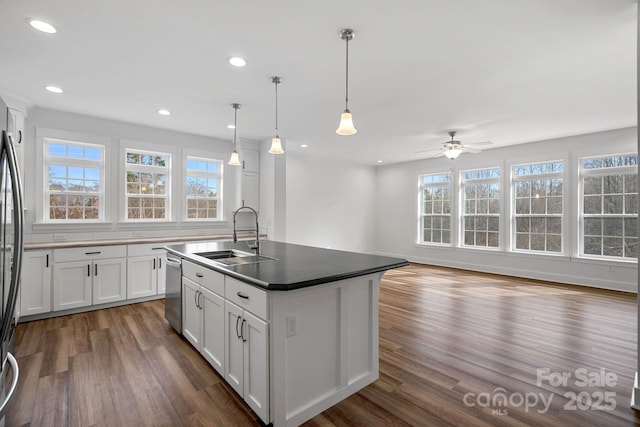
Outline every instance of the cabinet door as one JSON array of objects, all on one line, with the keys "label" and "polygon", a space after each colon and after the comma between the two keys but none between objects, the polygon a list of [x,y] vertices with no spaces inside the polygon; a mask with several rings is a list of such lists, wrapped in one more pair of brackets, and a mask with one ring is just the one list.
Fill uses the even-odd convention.
[{"label": "cabinet door", "polygon": [[202,314],[199,307],[201,298],[200,297],[200,286],[189,280],[183,277],[182,280],[182,287],[183,299],[182,303],[183,307],[182,314],[183,335],[196,349],[200,350],[201,346]]},{"label": "cabinet door", "polygon": [[166,254],[157,256],[157,294],[162,295],[166,293]]},{"label": "cabinet door", "polygon": [[130,258],[127,261],[127,298],[129,299],[155,295],[157,294],[157,257],[154,255],[143,256]]},{"label": "cabinet door", "polygon": [[21,178],[24,184],[24,138],[25,140],[24,124],[25,120],[23,112],[9,107],[7,113],[10,117],[9,124],[13,126],[7,129],[13,140]]},{"label": "cabinet door", "polygon": [[51,251],[25,251],[23,258],[23,264],[20,287],[21,299],[20,314],[23,316],[51,312],[51,289],[52,285],[51,280]]},{"label": "cabinet door", "polygon": [[241,152],[242,168],[243,171],[252,172],[259,172],[259,166],[260,152],[255,150],[247,150],[243,149]]},{"label": "cabinet door", "polygon": [[80,307],[90,306],[92,302],[92,263],[89,261],[77,261],[75,262],[54,263],[54,269],[53,292],[53,310],[56,311]]},{"label": "cabinet door", "polygon": [[248,312],[244,310],[244,326],[243,335],[245,339],[244,344],[244,400],[265,423],[269,423],[269,377],[268,324],[262,320]]},{"label": "cabinet door", "polygon": [[126,269],[126,258],[120,258],[118,259],[113,259],[97,260],[93,262],[92,270],[93,278],[93,304],[101,304],[105,303],[125,300],[127,296]]},{"label": "cabinet door", "polygon": [[201,286],[200,291],[203,297],[201,298],[203,318],[202,325],[202,339],[201,343],[202,347],[201,352],[205,358],[220,374],[224,376],[224,359],[225,337],[225,329],[224,325],[225,315],[224,299],[216,294]]},{"label": "cabinet door", "polygon": [[252,172],[246,172],[242,172],[241,192],[242,206],[248,206],[254,208],[255,210],[259,210],[259,177],[258,173]]},{"label": "cabinet door", "polygon": [[243,319],[242,314],[242,309],[230,302],[225,300],[225,348],[224,371],[224,378],[239,395],[243,396],[244,356],[244,345],[241,334],[242,323]]}]

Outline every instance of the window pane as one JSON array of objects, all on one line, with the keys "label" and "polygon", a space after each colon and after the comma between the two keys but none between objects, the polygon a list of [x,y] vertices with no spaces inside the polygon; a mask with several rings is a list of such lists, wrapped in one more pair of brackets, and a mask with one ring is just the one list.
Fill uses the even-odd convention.
[{"label": "window pane", "polygon": [[103,158],[104,147],[97,146],[80,142],[67,143],[62,141],[55,141],[45,138],[46,154],[44,159],[46,169],[50,172],[44,189],[48,206],[45,206],[43,219],[47,221],[62,220],[101,220],[100,204],[104,196],[102,185],[104,165],[102,162]]}]

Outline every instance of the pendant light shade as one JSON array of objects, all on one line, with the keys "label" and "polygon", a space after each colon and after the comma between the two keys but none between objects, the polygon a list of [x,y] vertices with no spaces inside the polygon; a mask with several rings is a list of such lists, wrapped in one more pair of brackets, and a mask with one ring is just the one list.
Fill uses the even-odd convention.
[{"label": "pendant light shade", "polygon": [[275,86],[275,135],[272,139],[272,144],[268,152],[272,154],[284,154],[280,138],[278,134],[278,84],[280,84],[282,80],[279,76],[270,77]]},{"label": "pendant light shade", "polygon": [[283,150],[280,138],[276,135],[276,136],[272,138],[272,144],[268,152],[272,154],[284,154],[284,150]]},{"label": "pendant light shade", "polygon": [[234,103],[230,105],[234,108],[234,129],[233,150],[228,164],[234,166],[239,166],[241,165],[238,154],[237,149],[237,143],[236,139],[237,133],[237,111],[240,107],[240,104]]},{"label": "pendant light shade", "polygon": [[346,42],[346,68],[345,91],[345,109],[341,116],[339,127],[335,132],[339,135],[347,136],[357,133],[356,127],[354,127],[352,115],[348,107],[348,96],[349,62],[349,52],[348,48],[350,39],[351,41],[354,37],[354,32],[350,29],[344,29],[339,33],[339,37]]}]

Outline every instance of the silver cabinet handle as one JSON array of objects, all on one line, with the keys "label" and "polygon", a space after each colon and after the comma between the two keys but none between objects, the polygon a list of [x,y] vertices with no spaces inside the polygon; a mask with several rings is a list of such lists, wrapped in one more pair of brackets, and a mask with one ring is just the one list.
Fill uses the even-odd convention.
[{"label": "silver cabinet handle", "polygon": [[239,339],[241,338],[241,334],[238,331],[238,325],[241,318],[242,317],[238,316],[236,322],[236,330],[237,338]]},{"label": "silver cabinet handle", "polygon": [[201,278],[203,278],[203,274],[201,273],[196,273],[196,277]]},{"label": "silver cabinet handle", "polygon": [[245,294],[244,294],[241,292],[237,292],[237,296],[241,298],[249,300],[249,296]]}]

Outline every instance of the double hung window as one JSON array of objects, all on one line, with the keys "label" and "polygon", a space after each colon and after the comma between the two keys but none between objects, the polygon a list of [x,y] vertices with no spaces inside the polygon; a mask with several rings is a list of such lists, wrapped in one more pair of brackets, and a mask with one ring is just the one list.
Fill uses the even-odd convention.
[{"label": "double hung window", "polygon": [[47,222],[99,222],[105,219],[104,209],[105,153],[105,147],[101,145],[44,137],[44,169],[47,174],[45,178],[43,220]]},{"label": "double hung window", "polygon": [[500,242],[500,167],[476,170],[464,171],[461,175],[461,184],[463,204],[462,215],[462,244],[465,246],[499,248]]},{"label": "double hung window", "polygon": [[221,200],[222,186],[222,170],[223,164],[221,160],[192,157],[188,156],[186,159],[186,218],[189,220],[220,220],[222,216]]},{"label": "double hung window", "polygon": [[452,202],[451,198],[452,190],[452,173],[441,174],[425,175],[420,176],[420,200],[421,204],[420,235],[420,243],[451,244],[451,228]]},{"label": "double hung window", "polygon": [[637,258],[638,229],[638,206],[637,201],[638,193],[637,154],[628,154],[603,157],[587,158],[580,159],[580,172],[581,206],[580,219],[581,255],[586,256],[622,258]]},{"label": "double hung window", "polygon": [[527,251],[553,253],[562,253],[562,233],[564,182],[564,164],[561,160],[553,162],[519,165],[513,167],[514,233],[514,249],[520,251]]},{"label": "double hung window", "polygon": [[125,167],[126,179],[125,198],[126,214],[125,219],[129,221],[170,221],[170,171],[171,155],[166,153],[153,152],[131,149],[125,149]]}]

